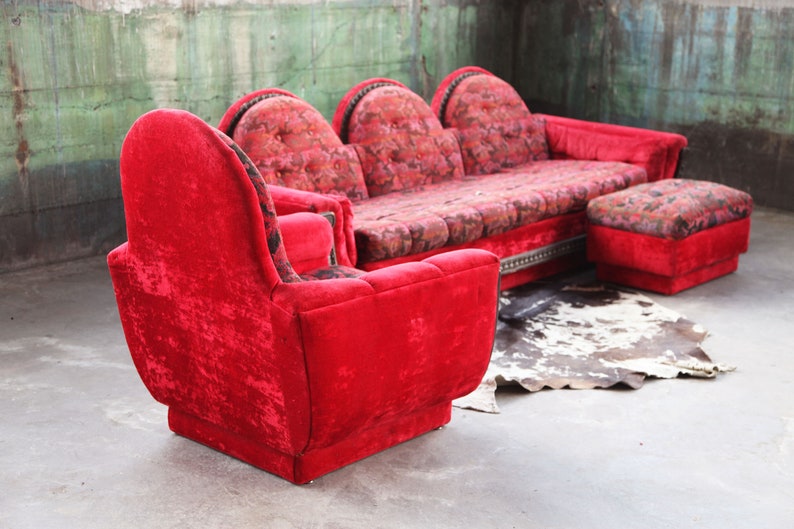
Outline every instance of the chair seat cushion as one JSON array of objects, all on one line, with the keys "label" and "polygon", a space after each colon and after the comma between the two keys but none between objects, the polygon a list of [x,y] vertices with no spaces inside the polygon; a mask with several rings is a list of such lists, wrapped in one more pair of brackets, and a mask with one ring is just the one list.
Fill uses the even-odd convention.
[{"label": "chair seat cushion", "polygon": [[717,183],[682,179],[669,179],[633,187],[623,191],[604,196],[590,202],[587,208],[588,219],[592,224],[620,230],[674,240],[680,240],[703,230],[748,217],[751,213],[753,203],[750,194]]},{"label": "chair seat cushion", "polygon": [[645,172],[641,168],[621,163],[565,160],[561,161],[539,161],[512,171],[417,187],[408,191],[372,197],[355,205],[355,234],[359,263],[363,263],[417,254],[445,246],[462,244],[502,233],[550,217],[584,210],[589,199],[644,182]]}]

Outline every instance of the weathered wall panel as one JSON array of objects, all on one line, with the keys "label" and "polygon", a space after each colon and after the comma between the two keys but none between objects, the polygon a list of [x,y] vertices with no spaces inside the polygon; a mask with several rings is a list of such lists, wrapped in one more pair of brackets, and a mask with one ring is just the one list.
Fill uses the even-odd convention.
[{"label": "weathered wall panel", "polygon": [[98,0],[55,1],[3,0],[3,23],[0,34],[0,270],[101,253],[125,239],[118,175],[118,155],[124,135],[135,118],[148,110],[164,106],[188,109],[214,125],[230,102],[248,91],[267,86],[283,87],[308,100],[329,119],[340,97],[352,85],[372,75],[397,78],[428,99],[439,82],[451,69],[471,63],[486,67],[516,85],[533,110],[682,132],[691,139],[679,176],[721,181],[751,191],[759,204],[794,209],[794,120],[792,98],[794,87],[794,5],[790,2],[739,0],[563,0],[503,1],[467,0]]},{"label": "weathered wall panel", "polygon": [[751,191],[758,204],[794,210],[794,40],[794,3],[779,1],[592,0],[559,2],[541,1],[524,3],[520,16],[525,29],[518,41],[520,64],[514,82],[534,110],[610,122],[681,132],[691,140],[679,170],[680,177],[708,179]]},{"label": "weathered wall panel", "polygon": [[498,21],[511,19],[502,13],[515,8],[514,2],[387,0],[248,0],[98,0],[52,1],[4,0],[0,60],[0,231],[0,270],[101,253],[125,239],[118,173],[118,156],[125,132],[139,115],[155,107],[185,108],[214,125],[232,100],[254,89],[271,86],[287,89],[308,100],[330,119],[341,96],[355,83],[373,76],[394,77],[427,97],[436,85],[425,69],[431,63],[434,76],[442,76],[456,67],[476,62],[492,68],[504,55],[480,49],[500,40]]}]

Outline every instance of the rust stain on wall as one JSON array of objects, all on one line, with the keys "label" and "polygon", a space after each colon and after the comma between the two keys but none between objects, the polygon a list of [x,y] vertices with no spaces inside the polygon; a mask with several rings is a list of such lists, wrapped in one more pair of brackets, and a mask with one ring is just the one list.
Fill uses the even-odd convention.
[{"label": "rust stain on wall", "polygon": [[25,196],[27,194],[29,182],[28,175],[28,163],[30,156],[29,144],[25,136],[24,123],[24,113],[25,107],[24,94],[24,90],[16,61],[14,55],[12,44],[8,41],[7,46],[9,71],[12,85],[12,90],[13,102],[12,109],[17,137],[17,149],[15,157],[19,178],[19,182]]}]

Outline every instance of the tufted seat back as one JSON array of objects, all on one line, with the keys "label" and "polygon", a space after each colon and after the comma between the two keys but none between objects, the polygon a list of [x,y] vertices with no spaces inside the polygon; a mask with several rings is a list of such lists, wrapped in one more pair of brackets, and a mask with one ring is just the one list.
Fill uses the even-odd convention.
[{"label": "tufted seat back", "polygon": [[400,83],[385,79],[375,79],[358,85],[349,91],[347,96],[341,101],[334,118],[334,125],[338,134],[356,149],[361,161],[364,177],[370,198],[393,192],[417,190],[424,186],[449,181],[462,180],[464,175],[462,158],[456,135],[451,131],[444,129],[427,104],[422,98]]},{"label": "tufted seat back", "polygon": [[473,66],[453,71],[440,85],[431,105],[444,127],[454,129],[458,132],[466,173],[473,175],[496,173],[514,167],[549,158],[545,129],[545,122],[542,118],[532,115],[520,96],[510,84],[484,70]]},{"label": "tufted seat back", "polygon": [[306,191],[345,196],[353,202],[368,198],[367,192],[357,155],[351,147],[344,145],[320,112],[305,101],[285,91],[271,91],[247,107],[236,122],[231,133],[232,137],[253,161],[267,183]]}]

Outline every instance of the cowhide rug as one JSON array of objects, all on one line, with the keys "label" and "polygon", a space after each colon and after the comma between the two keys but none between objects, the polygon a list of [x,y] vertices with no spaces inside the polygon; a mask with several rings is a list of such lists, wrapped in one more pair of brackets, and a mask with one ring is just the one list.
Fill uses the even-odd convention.
[{"label": "cowhide rug", "polygon": [[567,387],[577,389],[604,388],[621,383],[631,388],[641,388],[646,377],[673,378],[681,374],[699,377],[714,377],[720,371],[732,371],[734,367],[713,363],[700,346],[708,333],[701,326],[672,311],[661,306],[642,294],[597,283],[588,284],[540,286],[530,284],[503,293],[491,363],[480,386],[471,394],[455,401],[455,406],[488,412],[499,413],[494,394],[498,385],[518,384],[530,391],[538,391],[546,387],[556,389]]}]

